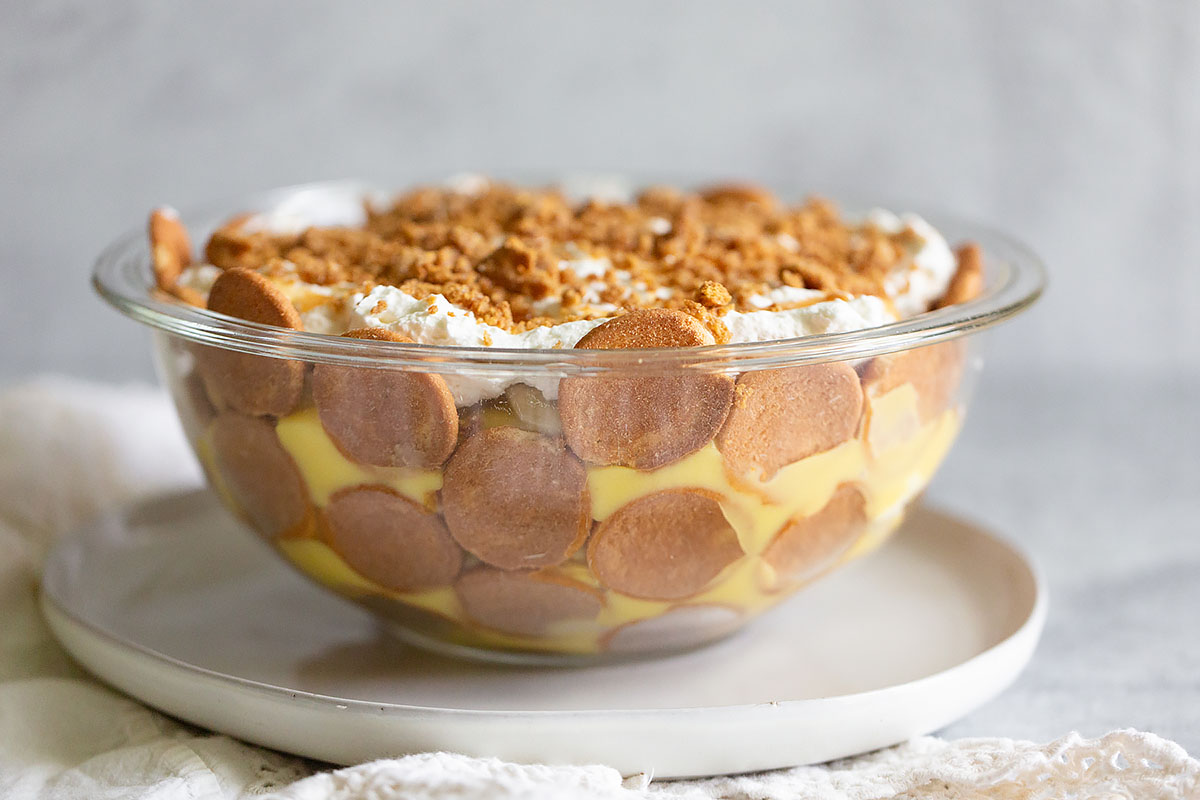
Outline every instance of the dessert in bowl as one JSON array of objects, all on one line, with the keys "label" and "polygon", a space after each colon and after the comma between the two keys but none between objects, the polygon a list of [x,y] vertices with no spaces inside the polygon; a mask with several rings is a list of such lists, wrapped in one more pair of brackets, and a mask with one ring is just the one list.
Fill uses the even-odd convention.
[{"label": "dessert in bowl", "polygon": [[[560,191],[472,179],[387,197],[347,183],[299,187],[248,200],[217,215],[182,218],[166,208],[152,213],[149,238],[126,236],[100,257],[95,280],[99,291],[122,311],[154,327],[158,364],[212,487],[226,505],[303,574],[371,610],[411,641],[442,650],[494,658],[582,661],[685,649],[724,636],[804,586],[883,543],[931,478],[959,431],[979,357],[971,334],[1016,313],[1037,298],[1043,279],[1037,260],[1005,237],[953,223],[955,246],[927,220],[877,210],[855,218],[818,199],[788,206],[759,186],[725,185],[690,191],[654,186],[621,198],[569,198]],[[203,253],[192,250],[192,236],[207,233]]]}]

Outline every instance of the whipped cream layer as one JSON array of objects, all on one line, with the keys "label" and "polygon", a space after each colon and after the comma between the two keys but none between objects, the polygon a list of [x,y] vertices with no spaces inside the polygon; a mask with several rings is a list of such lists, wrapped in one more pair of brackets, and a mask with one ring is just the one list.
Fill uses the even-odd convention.
[{"label": "whipped cream layer", "polygon": [[[358,300],[348,320],[349,327],[372,327],[385,328],[424,344],[522,349],[554,349],[571,348],[588,332],[612,317],[606,317],[541,326],[516,333],[478,321],[472,313],[451,303],[439,293],[420,300],[392,286],[376,286]],[[783,287],[761,297],[763,307],[781,303],[810,303],[796,308],[745,312],[729,311],[720,317],[730,331],[732,342],[757,342],[863,329],[888,323],[896,319],[883,299],[872,296],[860,296],[847,299],[826,300],[822,291]],[[302,313],[306,328],[311,330],[308,317]]]},{"label": "whipped cream layer", "polygon": [[[355,285],[322,285],[306,283],[297,276],[271,276],[298,309],[305,331],[334,335],[356,328],[383,328],[406,336],[419,344],[516,349],[570,349],[586,334],[618,313],[619,306],[601,301],[600,294],[615,279],[633,298],[665,300],[672,298],[671,289],[649,290],[604,258],[589,258],[581,251],[559,265],[580,277],[595,279],[591,289],[584,292],[583,303],[600,318],[569,321],[513,332],[481,321],[469,310],[455,305],[438,293],[419,299],[391,285],[378,285],[365,292]],[[886,281],[887,299],[868,294],[831,299],[825,291],[783,286],[750,298],[749,304],[761,310],[725,312],[719,317],[729,330],[731,343],[760,342],[859,330],[879,326],[924,312],[945,292],[957,267],[955,255],[942,235],[921,217],[875,209],[865,219],[885,232],[912,231],[915,243]],[[363,224],[363,202],[378,199],[360,189],[306,189],[247,221],[246,228],[291,234],[312,226]],[[514,383],[532,384],[550,398],[557,396],[557,379],[535,381],[524,375],[472,375],[461,371],[445,376],[459,406],[499,396]],[[205,297],[220,270],[209,264],[193,264],[182,273],[179,283]],[[557,297],[535,303],[536,313],[553,318],[561,310]],[[460,179],[463,192],[474,186]]]},{"label": "whipped cream layer", "polygon": [[[419,300],[392,286],[378,286],[360,298],[346,320],[346,329],[358,327],[385,328],[424,344],[522,349],[571,349],[584,335],[612,317],[541,326],[517,333],[477,321],[472,313],[456,306],[438,294]],[[731,342],[759,342],[819,334],[859,330],[892,322],[895,317],[881,298],[863,295],[846,300],[827,300],[788,310],[743,312],[729,311],[720,318],[730,330]],[[443,376],[460,406],[499,396],[510,386],[521,382],[538,389],[550,400],[558,395],[558,379],[516,375],[473,374],[462,369]],[[772,302],[803,302],[825,297],[824,292],[786,287],[789,300]],[[327,318],[322,308],[300,314],[308,331],[324,325]]]}]

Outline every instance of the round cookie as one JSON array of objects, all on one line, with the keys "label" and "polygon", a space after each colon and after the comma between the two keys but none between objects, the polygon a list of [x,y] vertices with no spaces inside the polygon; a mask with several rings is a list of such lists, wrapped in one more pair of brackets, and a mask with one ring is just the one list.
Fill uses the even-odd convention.
[{"label": "round cookie", "polygon": [[732,202],[757,205],[766,210],[771,210],[776,207],[777,201],[774,195],[764,187],[749,183],[723,183],[702,188],[699,193],[702,199],[713,203]]},{"label": "round cookie", "polygon": [[539,572],[509,572],[484,566],[475,568],[463,573],[455,584],[455,590],[467,616],[480,625],[510,634],[536,636],[544,634],[548,626],[562,621],[594,619],[604,605],[599,592],[593,588],[565,577]]},{"label": "round cookie", "polygon": [[[197,365],[203,377],[210,396],[217,407],[255,416],[283,416],[293,409],[299,401],[303,388],[305,367],[300,361],[279,359],[209,347],[198,347],[196,351]],[[209,294],[207,309],[251,322],[296,330],[302,329],[300,316],[286,296],[266,278],[254,271],[235,268],[223,272],[214,282]]]},{"label": "round cookie", "polygon": [[609,320],[588,332],[574,345],[578,349],[635,349],[683,347],[710,345],[715,343],[713,336],[696,318],[681,311],[661,308],[635,310]]},{"label": "round cookie", "polygon": [[961,339],[877,357],[868,362],[863,369],[862,382],[868,397],[878,397],[909,382],[918,395],[918,416],[923,423],[931,420],[951,405],[963,375],[967,347]]},{"label": "round cookie", "polygon": [[[366,464],[387,467],[435,467],[444,463],[454,449],[458,436],[459,420],[453,397],[442,377],[434,374],[318,364],[314,367],[312,381],[313,398],[323,427],[340,450],[351,459]],[[411,342],[408,338],[384,329],[359,329],[344,333],[347,337],[382,341]]]},{"label": "round cookie", "polygon": [[462,566],[463,552],[450,536],[441,518],[385,486],[361,486],[341,490],[335,493],[324,509],[329,543],[350,567],[371,581],[398,592],[416,591],[450,584],[458,574]]},{"label": "round cookie", "polygon": [[646,496],[628,503],[598,525],[588,546],[587,561],[593,573],[604,586],[627,595],[652,600],[675,600],[693,596],[702,590],[727,566],[743,555],[735,532],[723,515],[716,494],[698,489],[671,489]]},{"label": "round cookie", "polygon": [[852,484],[842,484],[824,507],[816,513],[790,521],[776,536],[763,553],[763,560],[772,567],[780,578],[790,583],[814,577],[829,567],[859,538],[866,526],[865,500],[860,490]]},{"label": "round cookie", "polygon": [[173,389],[173,398],[183,426],[191,439],[203,431],[217,414],[205,388],[203,380],[197,371],[193,369],[177,379],[178,383]]},{"label": "round cookie", "polygon": [[782,467],[812,455],[829,450],[853,437],[857,431],[863,408],[863,393],[856,370],[843,363],[828,363],[744,373],[738,380],[735,400],[725,424],[715,441],[732,473],[741,476],[751,474],[768,480]]},{"label": "round cookie", "polygon": [[307,521],[310,510],[305,484],[293,460],[280,443],[272,424],[263,419],[225,412],[216,417],[208,430],[216,469],[233,500],[255,529],[269,539],[295,531]]},{"label": "round cookie", "polygon": [[561,564],[582,545],[588,534],[591,518],[585,468],[561,441],[513,427],[488,428],[464,440],[446,465],[441,493],[441,505],[450,533],[463,548],[488,564],[505,569],[533,569]]},{"label": "round cookie", "polygon": [[[728,375],[680,372],[672,375],[641,375],[568,378],[560,383],[559,410],[564,435],[571,449],[585,461],[603,465],[620,465],[648,471],[675,461],[705,446],[718,433],[733,400],[733,380]],[[689,347],[715,344],[713,336],[698,320],[680,311],[664,309],[643,309],[621,315],[593,329],[576,344],[577,349],[616,349]]]},{"label": "round cookie", "polygon": [[950,282],[944,295],[934,304],[933,308],[941,308],[973,300],[983,292],[984,284],[982,249],[976,243],[969,243],[962,246],[956,251],[957,269]]},{"label": "round cookie", "polygon": [[742,621],[742,614],[729,606],[710,604],[676,606],[659,616],[625,624],[617,628],[607,635],[602,642],[603,648],[610,652],[629,653],[666,652],[698,646],[730,633],[738,628]]},{"label": "round cookie", "polygon": [[187,231],[174,209],[164,207],[155,210],[151,213],[148,224],[148,229],[153,269],[158,288],[169,290],[174,288],[182,272],[191,262],[191,242]]}]

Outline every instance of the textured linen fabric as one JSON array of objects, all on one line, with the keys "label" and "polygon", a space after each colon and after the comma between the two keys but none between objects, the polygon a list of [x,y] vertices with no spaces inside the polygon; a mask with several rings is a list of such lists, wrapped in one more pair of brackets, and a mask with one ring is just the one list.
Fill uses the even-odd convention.
[{"label": "textured linen fabric", "polygon": [[195,485],[200,479],[165,395],[147,387],[115,387],[60,378],[44,378],[0,392],[0,797],[22,800],[34,798],[152,798],[159,800],[258,797],[304,800],[490,798],[724,798],[728,800],[924,798],[1200,798],[1200,764],[1177,745],[1152,734],[1123,729],[1091,741],[1072,734],[1045,745],[999,738],[946,741],[927,736],[888,750],[825,765],[695,781],[653,781],[650,775],[621,776],[612,768],[521,765],[444,753],[418,754],[329,771],[326,766],[254,747],[174,721],[98,683],[75,666],[53,639],[37,608],[38,569],[55,535],[75,527],[107,508],[156,492]]}]

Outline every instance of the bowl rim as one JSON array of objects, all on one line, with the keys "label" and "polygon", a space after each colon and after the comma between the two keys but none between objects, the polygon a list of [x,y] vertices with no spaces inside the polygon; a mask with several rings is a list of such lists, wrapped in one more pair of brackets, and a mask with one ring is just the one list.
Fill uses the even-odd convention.
[{"label": "bowl rim", "polygon": [[[1038,299],[1047,284],[1044,264],[1025,244],[992,228],[935,211],[916,211],[951,241],[975,241],[983,250],[989,285],[975,300],[872,328],[760,342],[744,342],[695,347],[624,350],[524,349],[387,342],[276,328],[189,306],[157,292],[150,265],[149,245],[143,227],[127,231],[105,248],[94,262],[92,285],[103,299],[125,315],[155,329],[198,344],[269,357],[348,366],[480,374],[533,373],[548,377],[634,370],[690,369],[740,372],[830,361],[860,360],[965,336],[991,327],[1022,312]],[[207,234],[238,211],[263,211],[301,192],[353,192],[368,196],[382,192],[375,184],[362,180],[332,180],[292,185],[244,195],[179,213],[189,232]],[[842,209],[871,208],[834,199]]]}]

